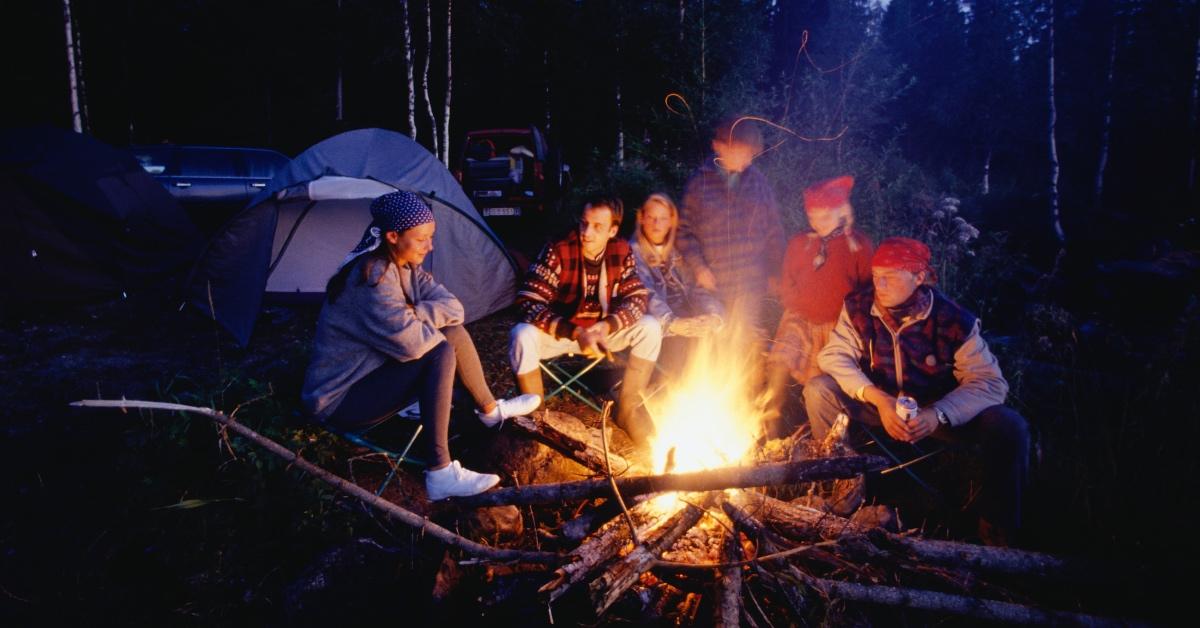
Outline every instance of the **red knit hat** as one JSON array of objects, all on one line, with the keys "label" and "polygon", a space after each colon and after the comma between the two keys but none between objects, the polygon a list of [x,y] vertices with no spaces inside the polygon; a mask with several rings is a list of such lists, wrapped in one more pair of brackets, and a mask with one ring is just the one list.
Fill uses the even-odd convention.
[{"label": "red knit hat", "polygon": [[803,191],[804,208],[809,212],[822,209],[833,209],[841,207],[849,202],[849,197],[855,181],[853,176],[847,175],[820,182],[811,186]]},{"label": "red knit hat", "polygon": [[876,249],[871,262],[872,267],[888,268],[903,270],[916,274],[929,269],[931,254],[929,248],[921,242],[910,238],[900,237],[889,237],[882,241]]}]

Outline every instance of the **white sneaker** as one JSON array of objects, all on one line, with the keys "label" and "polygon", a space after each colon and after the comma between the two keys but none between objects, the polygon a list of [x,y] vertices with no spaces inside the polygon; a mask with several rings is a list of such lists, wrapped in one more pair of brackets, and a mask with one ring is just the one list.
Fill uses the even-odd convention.
[{"label": "white sneaker", "polygon": [[507,419],[517,416],[527,416],[541,405],[542,397],[536,394],[523,394],[511,399],[499,399],[495,408],[489,413],[476,412],[482,422],[488,427],[493,427]]},{"label": "white sneaker", "polygon": [[484,492],[500,483],[500,476],[493,474],[482,474],[463,468],[456,459],[447,466],[437,470],[426,471],[425,478],[428,498],[432,501],[436,501],[455,496],[469,496]]}]

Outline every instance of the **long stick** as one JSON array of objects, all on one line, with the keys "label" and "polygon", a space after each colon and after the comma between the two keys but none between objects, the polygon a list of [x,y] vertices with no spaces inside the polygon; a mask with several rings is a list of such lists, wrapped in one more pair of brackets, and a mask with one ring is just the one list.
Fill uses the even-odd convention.
[{"label": "long stick", "polygon": [[601,438],[603,449],[605,472],[621,510],[629,528],[632,540],[636,545],[641,542],[635,525],[612,473],[609,457],[607,430],[606,426],[613,404],[611,400],[606,402],[601,418]]},{"label": "long stick", "polygon": [[1082,565],[1050,554],[1009,548],[984,546],[965,543],[914,538],[868,528],[832,514],[775,499],[762,494],[738,490],[728,498],[731,503],[779,529],[791,537],[836,539],[851,536],[866,538],[881,549],[901,555],[907,555],[921,562],[999,573],[1095,579],[1105,577],[1107,570],[1094,568],[1086,569]]},{"label": "long stick", "polygon": [[401,522],[430,534],[448,545],[459,548],[471,554],[496,561],[518,560],[530,562],[555,564],[562,560],[561,556],[553,553],[498,549],[485,546],[461,536],[309,462],[278,443],[231,419],[223,413],[213,409],[170,403],[127,400],[82,400],[69,404],[76,407],[119,408],[125,409],[134,408],[185,412],[202,415],[235,432],[339,490],[383,511],[387,515]]},{"label": "long stick", "polygon": [[1070,625],[1091,626],[1128,625],[1123,621],[1091,615],[1060,611],[1044,610],[1013,603],[944,593],[933,591],[878,585],[870,585],[829,580],[809,576],[792,564],[790,571],[806,583],[828,597],[837,599],[932,611],[1003,622],[1044,625]]},{"label": "long stick", "polygon": [[[886,468],[887,460],[876,456],[849,456],[842,457],[770,464],[751,467],[734,467],[677,474],[625,477],[615,479],[620,491],[626,497],[651,493],[680,491],[705,491],[723,489],[781,485],[822,480],[854,477],[865,472]],[[468,497],[452,498],[450,502],[462,508],[499,505],[565,502],[606,496],[613,490],[606,478],[580,481],[504,488]]]}]

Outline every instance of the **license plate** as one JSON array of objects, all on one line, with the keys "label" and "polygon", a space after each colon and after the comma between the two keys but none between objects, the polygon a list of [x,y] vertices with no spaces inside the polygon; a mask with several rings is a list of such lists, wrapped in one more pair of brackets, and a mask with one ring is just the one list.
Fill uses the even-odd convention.
[{"label": "license plate", "polygon": [[521,208],[517,207],[492,207],[488,208],[483,208],[482,215],[486,217],[499,216],[521,216]]},{"label": "license plate", "polygon": [[474,193],[474,195],[479,198],[498,198],[502,196],[502,190],[479,190]]}]

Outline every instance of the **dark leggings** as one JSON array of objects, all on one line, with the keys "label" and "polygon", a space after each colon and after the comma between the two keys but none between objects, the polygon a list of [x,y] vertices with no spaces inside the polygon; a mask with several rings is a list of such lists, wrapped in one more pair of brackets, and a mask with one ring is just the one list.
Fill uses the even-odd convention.
[{"label": "dark leggings", "polygon": [[429,453],[433,468],[439,468],[451,462],[448,446],[448,433],[453,385],[456,365],[455,348],[447,342],[441,342],[418,359],[404,362],[390,360],[353,384],[335,411],[325,422],[333,428],[346,431],[361,431],[385,421],[410,402],[414,396],[418,399],[423,427],[430,440]]},{"label": "dark leggings", "polygon": [[480,359],[473,341],[465,328],[460,325],[443,327],[440,330],[455,351],[456,369],[459,380],[475,403],[477,408],[482,411],[486,409],[496,401],[484,377]]}]

